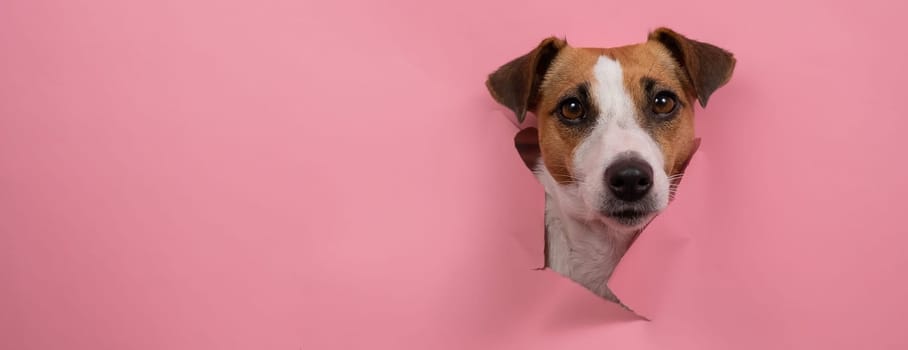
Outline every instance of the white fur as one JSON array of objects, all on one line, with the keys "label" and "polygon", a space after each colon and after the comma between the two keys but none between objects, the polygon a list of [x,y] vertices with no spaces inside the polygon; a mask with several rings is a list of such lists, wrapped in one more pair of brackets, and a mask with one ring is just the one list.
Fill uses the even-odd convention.
[{"label": "white fur", "polygon": [[550,268],[584,286],[598,295],[613,301],[618,301],[608,287],[607,282],[614,268],[629,246],[634,233],[623,233],[615,231],[601,222],[578,219],[567,213],[573,209],[570,201],[565,201],[565,192],[573,192],[577,189],[564,188],[549,192],[549,190],[564,186],[558,184],[543,165],[537,169],[538,176],[549,193],[546,200],[545,218],[547,237],[548,263]]},{"label": "white fur", "polygon": [[629,152],[636,153],[653,168],[653,186],[651,194],[657,210],[662,210],[667,206],[669,198],[669,180],[664,171],[664,159],[660,147],[646,131],[641,128],[636,119],[637,110],[630,95],[625,90],[622,70],[619,62],[601,55],[594,67],[594,82],[592,94],[599,106],[601,113],[591,134],[579,145],[574,154],[575,173],[579,177],[589,180],[582,183],[580,194],[589,208],[597,208],[610,193],[605,187],[604,174],[606,168],[619,156]]},{"label": "white fur", "polygon": [[604,176],[606,168],[617,158],[628,152],[636,153],[653,168],[653,187],[649,196],[656,210],[653,215],[667,206],[669,198],[669,181],[663,167],[664,160],[659,146],[646,131],[641,128],[636,119],[637,109],[625,88],[622,70],[620,63],[602,55],[595,65],[591,93],[598,104],[600,112],[593,130],[575,149],[572,170],[577,183],[558,184],[544,166],[539,166],[536,172],[547,193],[546,218],[548,237],[549,264],[552,269],[583,285],[601,296],[617,301],[606,284],[614,268],[641,227],[629,227],[623,226],[601,215],[601,205],[612,195],[605,185]]}]

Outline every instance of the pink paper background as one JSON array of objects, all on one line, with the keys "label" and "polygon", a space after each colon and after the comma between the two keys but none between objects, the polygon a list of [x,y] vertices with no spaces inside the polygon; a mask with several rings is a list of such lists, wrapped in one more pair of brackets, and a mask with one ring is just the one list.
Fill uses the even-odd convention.
[{"label": "pink paper background", "polygon": [[[0,349],[473,349],[908,349],[908,288],[904,197],[908,194],[906,80],[905,4],[897,1],[498,1],[253,1],[249,0],[93,1],[6,0],[0,3]],[[542,264],[542,190],[514,152],[509,114],[491,100],[483,86],[485,74],[554,33],[579,46],[614,46],[642,41],[650,29],[663,25],[734,51],[739,61],[733,80],[698,115],[698,133],[704,140],[673,206],[646,231],[612,279],[620,296],[654,320],[640,321],[552,273],[531,270]]]}]

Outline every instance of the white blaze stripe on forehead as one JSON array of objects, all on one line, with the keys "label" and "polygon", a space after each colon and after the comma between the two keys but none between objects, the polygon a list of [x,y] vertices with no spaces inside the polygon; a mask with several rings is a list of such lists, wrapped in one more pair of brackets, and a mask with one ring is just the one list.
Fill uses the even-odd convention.
[{"label": "white blaze stripe on forehead", "polygon": [[604,199],[612,195],[605,185],[604,174],[607,167],[623,154],[630,152],[637,154],[653,168],[654,180],[652,191],[653,201],[658,210],[664,209],[668,202],[669,181],[664,171],[664,158],[658,144],[638,123],[636,118],[637,110],[631,97],[625,89],[622,68],[619,62],[605,56],[600,56],[593,68],[593,78],[591,96],[599,106],[600,114],[592,131],[578,146],[574,154],[575,174],[584,181],[580,192],[584,202],[592,208],[599,208]]}]

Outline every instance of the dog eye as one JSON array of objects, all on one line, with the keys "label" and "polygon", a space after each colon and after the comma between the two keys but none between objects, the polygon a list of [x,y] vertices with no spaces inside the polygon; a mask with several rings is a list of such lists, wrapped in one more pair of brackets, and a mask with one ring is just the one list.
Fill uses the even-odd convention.
[{"label": "dog eye", "polygon": [[667,91],[663,91],[656,94],[652,102],[652,112],[656,115],[662,117],[668,116],[673,112],[674,112],[678,103],[677,102],[675,95]]},{"label": "dog eye", "polygon": [[562,118],[571,121],[577,121],[581,119],[585,116],[585,110],[583,105],[578,99],[574,98],[570,98],[561,103],[559,110],[559,113]]}]

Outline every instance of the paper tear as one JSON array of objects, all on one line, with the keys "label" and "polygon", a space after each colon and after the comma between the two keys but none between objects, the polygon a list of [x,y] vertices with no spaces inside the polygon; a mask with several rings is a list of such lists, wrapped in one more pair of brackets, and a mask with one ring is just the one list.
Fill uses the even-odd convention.
[{"label": "paper tear", "polygon": [[[538,145],[538,131],[535,125],[535,116],[528,114],[533,118],[528,120],[529,124],[534,125],[518,130],[514,137],[514,143],[519,155],[529,170],[533,171],[541,159],[541,152]],[[694,138],[691,144],[688,158],[683,162],[677,171],[678,176],[672,180],[671,186],[677,189],[683,179],[688,166],[699,149],[701,142],[701,138]],[[562,275],[550,268],[548,225],[547,221],[544,225],[544,266],[533,270],[553,272],[572,281],[574,286],[589,290],[585,287],[573,281],[570,277]],[[603,297],[606,301],[613,302],[640,319],[650,322],[650,318],[636,311],[621,300],[609,286],[609,280],[606,280],[606,287],[613,298]],[[629,251],[640,236],[650,225],[656,217],[654,217],[640,230],[635,233],[628,246]],[[616,265],[615,270],[621,265],[624,255],[622,255]],[[675,198],[674,192],[670,195],[669,203],[673,202]],[[548,196],[546,196],[546,206],[548,206]],[[515,126],[519,128],[519,124],[515,122]]]}]

